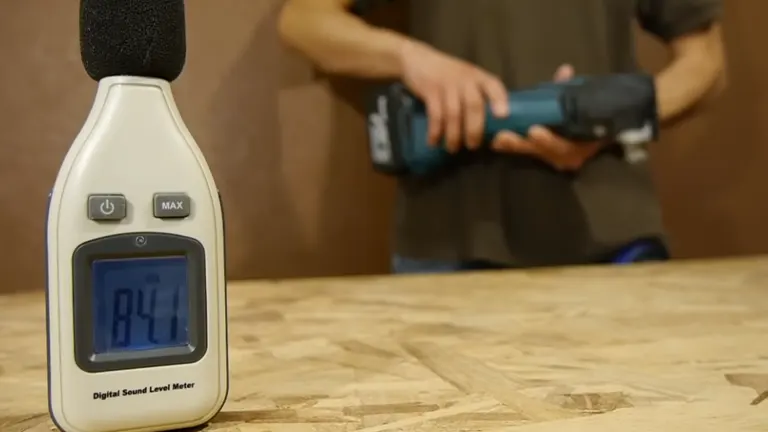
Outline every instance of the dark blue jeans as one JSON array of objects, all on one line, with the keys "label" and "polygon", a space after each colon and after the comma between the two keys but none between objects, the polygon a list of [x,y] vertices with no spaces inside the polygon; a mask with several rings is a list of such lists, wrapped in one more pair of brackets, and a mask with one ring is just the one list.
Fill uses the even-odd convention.
[{"label": "dark blue jeans", "polygon": [[454,262],[447,261],[429,260],[413,259],[396,255],[392,257],[392,272],[398,274],[435,273],[447,273],[463,271],[497,269],[505,267],[495,265],[491,263],[480,261]]},{"label": "dark blue jeans", "polygon": [[[392,259],[392,272],[398,274],[449,273],[454,272],[498,269],[509,268],[507,267],[484,261],[476,261],[456,262],[432,260],[413,259],[396,255]],[[623,265],[641,262],[658,261],[665,261],[669,259],[669,254],[663,243],[654,239],[637,241],[602,260],[597,260],[594,264],[610,264]]]}]

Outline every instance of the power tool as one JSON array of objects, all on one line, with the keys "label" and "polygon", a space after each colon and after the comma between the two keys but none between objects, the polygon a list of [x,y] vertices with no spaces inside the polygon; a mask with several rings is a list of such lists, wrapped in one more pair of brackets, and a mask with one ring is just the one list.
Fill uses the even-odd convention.
[{"label": "power tool", "polygon": [[[510,114],[504,118],[495,117],[487,106],[483,140],[485,149],[499,131],[508,130],[525,137],[530,128],[535,125],[547,127],[557,134],[575,142],[587,142],[602,141],[624,145],[625,149],[632,149],[658,139],[659,131],[655,84],[653,76],[642,73],[628,73],[599,76],[580,76],[564,82],[546,82],[509,93]],[[375,171],[391,175],[426,175],[442,167],[453,155],[446,151],[442,143],[434,146],[428,143],[428,119],[425,104],[411,93],[404,84],[396,82],[377,89],[366,106],[371,160]]]}]

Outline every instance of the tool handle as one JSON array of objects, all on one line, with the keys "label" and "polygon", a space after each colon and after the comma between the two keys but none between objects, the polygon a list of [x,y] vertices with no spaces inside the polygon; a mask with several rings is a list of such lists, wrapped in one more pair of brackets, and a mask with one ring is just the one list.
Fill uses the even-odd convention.
[{"label": "tool handle", "polygon": [[495,135],[504,130],[512,131],[522,136],[526,136],[531,126],[538,125],[553,128],[558,128],[566,122],[560,101],[560,87],[553,85],[545,85],[537,88],[511,92],[509,96],[509,116],[502,118],[496,117],[488,107],[486,111],[485,134],[486,141],[492,140]]},{"label": "tool handle", "polygon": [[[483,144],[488,146],[498,132],[505,130],[512,131],[522,136],[526,136],[530,127],[534,125],[539,125],[556,129],[563,126],[565,120],[560,104],[561,85],[548,83],[535,88],[511,92],[509,96],[510,113],[507,117],[501,118],[494,116],[489,107],[486,107],[486,115]],[[426,141],[429,120],[422,106],[410,120],[410,136],[404,138],[404,142],[409,143],[402,150],[402,156],[413,173],[426,173],[443,164],[449,156],[442,145],[435,147],[429,146]]]}]

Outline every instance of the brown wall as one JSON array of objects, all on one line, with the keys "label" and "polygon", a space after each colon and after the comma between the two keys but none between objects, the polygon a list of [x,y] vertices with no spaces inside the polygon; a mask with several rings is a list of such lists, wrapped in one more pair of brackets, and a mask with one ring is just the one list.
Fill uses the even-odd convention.
[{"label": "brown wall", "polygon": [[[654,162],[657,182],[675,252],[679,257],[695,257],[768,253],[768,201],[763,198],[768,179],[768,92],[768,58],[762,54],[764,42],[768,37],[768,27],[760,24],[768,19],[768,2],[760,0],[725,0],[725,35],[729,72],[729,89],[713,109],[666,133],[662,145],[656,147]],[[650,69],[657,69],[665,59],[665,52],[646,38],[640,40],[641,58]]]},{"label": "brown wall", "polygon": [[[225,199],[228,239],[229,273],[234,278],[307,276],[386,272],[392,182],[369,172],[361,118],[350,102],[363,94],[361,86],[341,81],[331,84],[314,76],[307,64],[281,49],[274,26],[281,0],[189,0],[188,5],[188,67],[173,88],[183,116],[207,157]],[[0,53],[5,61],[0,71],[0,180],[0,219],[6,246],[0,253],[0,271],[5,276],[0,291],[39,289],[43,283],[43,235],[45,196],[53,182],[60,161],[87,114],[95,88],[81,68],[77,38],[78,4],[77,0],[7,0],[0,16]],[[768,81],[768,64],[759,41],[768,39],[766,26],[739,24],[763,22],[768,15],[768,3],[761,0],[728,1],[726,26],[731,70],[731,88],[718,109],[669,133],[655,153],[655,168],[677,255],[698,256],[768,252],[768,200],[763,199],[763,186],[768,184]],[[642,44],[645,63],[657,67],[665,54],[646,40]]]}]

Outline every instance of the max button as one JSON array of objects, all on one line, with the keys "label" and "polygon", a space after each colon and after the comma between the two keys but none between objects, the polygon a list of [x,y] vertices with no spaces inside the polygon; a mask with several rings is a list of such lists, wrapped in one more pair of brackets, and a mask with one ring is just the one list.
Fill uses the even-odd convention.
[{"label": "max button", "polygon": [[93,194],[88,196],[88,218],[95,221],[118,221],[126,218],[126,206],[127,208],[126,198],[121,194]]},{"label": "max button", "polygon": [[153,213],[156,218],[165,219],[176,219],[185,218],[189,216],[191,212],[191,199],[186,193],[156,193],[153,197]]}]

